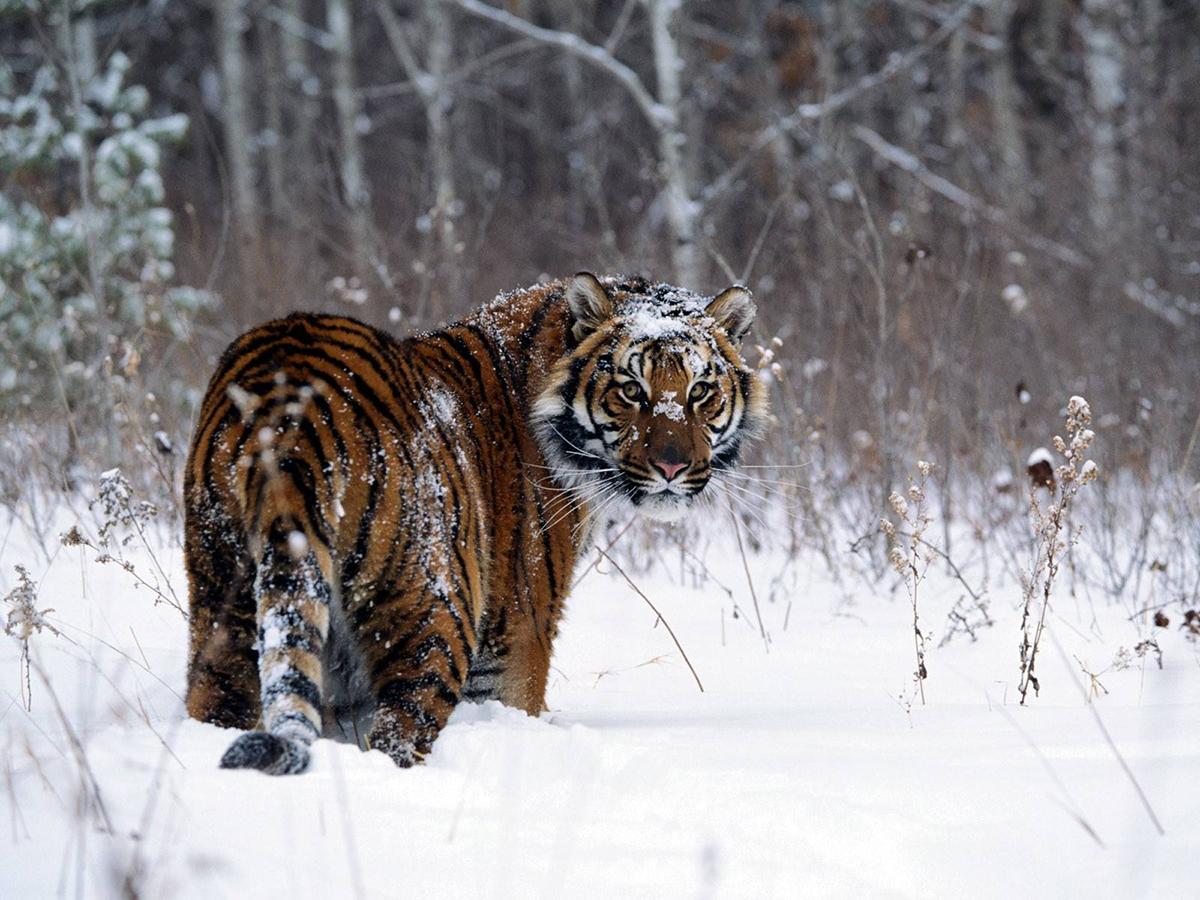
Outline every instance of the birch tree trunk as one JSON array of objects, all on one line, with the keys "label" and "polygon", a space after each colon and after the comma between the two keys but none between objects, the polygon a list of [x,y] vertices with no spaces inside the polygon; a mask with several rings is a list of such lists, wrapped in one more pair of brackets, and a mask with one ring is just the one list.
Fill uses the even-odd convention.
[{"label": "birch tree trunk", "polygon": [[449,118],[451,97],[445,81],[451,56],[452,40],[449,17],[443,5],[435,0],[426,0],[425,11],[429,28],[428,94],[425,105],[429,152],[434,195],[433,218],[439,244],[439,265],[452,301],[460,300],[459,266],[460,248],[455,226],[457,199],[453,163],[453,151]]},{"label": "birch tree trunk", "polygon": [[967,134],[965,128],[967,109],[966,42],[964,33],[960,30],[950,36],[948,44],[946,103],[946,118],[944,140],[950,152],[956,180],[963,184],[969,184],[969,163],[965,151]]},{"label": "birch tree trunk", "polygon": [[93,78],[97,71],[97,49],[96,26],[94,13],[89,10],[81,13],[74,23],[74,62],[80,82],[85,84]]},{"label": "birch tree trunk", "polygon": [[339,165],[343,194],[348,214],[352,256],[356,273],[363,279],[369,274],[371,257],[370,239],[369,192],[364,173],[361,145],[358,133],[358,123],[361,113],[359,100],[355,92],[353,32],[349,0],[327,0],[327,26],[333,46],[333,99],[338,125],[339,151]]},{"label": "birch tree trunk", "polygon": [[1091,140],[1090,185],[1090,212],[1093,228],[1102,247],[1111,244],[1115,238],[1111,232],[1116,220],[1115,207],[1120,190],[1120,161],[1118,153],[1118,112],[1124,96],[1121,51],[1118,36],[1121,0],[1085,0],[1082,27],[1085,42],[1084,65],[1089,90],[1091,119],[1089,132]]},{"label": "birch tree trunk", "polygon": [[1160,144],[1155,119],[1158,114],[1157,99],[1169,95],[1167,55],[1161,51],[1167,39],[1164,33],[1164,10],[1160,0],[1141,0],[1134,23],[1134,37],[1127,50],[1124,132],[1140,139],[1130,142],[1128,159],[1126,196],[1133,198],[1122,218],[1130,224],[1129,232],[1138,238],[1140,252],[1147,259],[1154,259],[1159,270],[1169,270],[1171,265],[1169,243],[1157,239],[1154,234],[1163,222],[1163,210],[1155,200],[1162,175],[1161,169],[1147,161],[1170,152]]},{"label": "birch tree trunk", "polygon": [[686,140],[682,126],[682,102],[681,77],[684,65],[673,30],[680,5],[679,0],[645,0],[649,15],[659,103],[667,118],[659,132],[659,163],[665,187],[666,212],[672,235],[671,257],[674,276],[678,283],[693,288],[699,287],[703,268],[697,233],[698,205],[692,196],[686,155]]},{"label": "birch tree trunk", "polygon": [[461,244],[455,225],[458,204],[453,161],[454,155],[450,117],[452,94],[446,81],[452,49],[452,34],[450,18],[440,0],[424,0],[423,14],[428,50],[426,67],[422,66],[401,22],[387,0],[379,0],[376,6],[387,37],[409,80],[415,84],[425,112],[426,142],[433,201],[427,212],[429,227],[426,234],[432,236],[432,250],[428,236],[422,240],[425,266],[421,274],[421,287],[415,314],[419,320],[423,316],[431,294],[448,295],[455,301],[459,300],[462,288]]},{"label": "birch tree trunk", "polygon": [[649,91],[637,72],[619,60],[606,48],[591,44],[574,33],[540,27],[502,8],[475,0],[443,0],[540,42],[556,46],[575,55],[590,65],[606,71],[621,83],[646,117],[657,137],[659,174],[664,186],[666,216],[671,239],[671,260],[675,279],[682,284],[697,286],[703,271],[697,232],[700,206],[693,196],[686,154],[686,141],[682,126],[682,100],[681,79],[683,63],[676,38],[672,31],[682,0],[642,0],[649,14],[651,37],[657,81],[657,96]]},{"label": "birch tree trunk", "polygon": [[[286,185],[288,215],[294,218],[304,211],[311,212],[313,200],[312,185],[316,179],[313,162],[313,135],[316,110],[311,94],[315,93],[316,81],[308,63],[306,42],[302,34],[304,6],[302,0],[280,0],[287,24],[281,27],[279,36],[283,70],[290,89],[291,101],[288,106],[289,133],[285,142],[289,165],[293,176]],[[308,229],[296,228],[306,233]]]},{"label": "birch tree trunk", "polygon": [[222,82],[224,110],[223,118],[225,159],[228,171],[231,210],[239,247],[244,251],[248,243],[255,243],[259,234],[253,165],[250,150],[251,122],[246,96],[246,62],[243,37],[248,22],[243,12],[241,0],[216,0],[217,49]]},{"label": "birch tree trunk", "polygon": [[[990,94],[994,130],[999,157],[1002,182],[1001,203],[1010,210],[1022,210],[1024,206],[1028,165],[1017,112],[1017,91],[1010,54],[1006,52],[990,53]],[[992,33],[1003,38],[1008,32],[1014,9],[1013,0],[994,0],[987,9],[988,23]]]},{"label": "birch tree trunk", "polygon": [[263,53],[260,59],[260,66],[265,86],[264,121],[266,130],[265,153],[264,157],[269,195],[270,220],[267,230],[269,236],[283,230],[287,217],[287,184],[283,110],[287,80],[279,44],[280,36],[275,28],[266,28],[263,41]]}]

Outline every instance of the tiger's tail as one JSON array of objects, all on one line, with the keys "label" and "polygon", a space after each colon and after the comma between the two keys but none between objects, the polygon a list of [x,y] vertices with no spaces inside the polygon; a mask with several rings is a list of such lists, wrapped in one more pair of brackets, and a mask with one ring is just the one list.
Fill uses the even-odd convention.
[{"label": "tiger's tail", "polygon": [[247,732],[236,739],[221,759],[222,768],[254,768],[274,775],[304,772],[310,762],[309,745],[322,734],[323,652],[329,632],[333,597],[333,566],[313,473],[304,445],[286,439],[297,431],[285,427],[283,440],[263,434],[255,438],[258,452],[248,452],[245,458],[244,504],[250,521],[256,522],[257,567],[254,588],[262,716],[261,731]]}]

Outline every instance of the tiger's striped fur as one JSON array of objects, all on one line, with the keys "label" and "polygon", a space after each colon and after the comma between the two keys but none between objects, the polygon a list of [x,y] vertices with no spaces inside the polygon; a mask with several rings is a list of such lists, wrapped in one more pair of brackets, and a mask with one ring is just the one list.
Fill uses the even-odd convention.
[{"label": "tiger's striped fur", "polygon": [[400,766],[422,759],[458,701],[494,698],[536,716],[543,707],[552,646],[575,564],[592,522],[624,505],[664,519],[676,517],[693,501],[715,469],[730,466],[763,417],[762,391],[736,348],[754,313],[748,292],[734,287],[711,301],[670,286],[582,275],[502,296],[456,325],[399,341],[348,317],[300,314],[261,325],[234,341],[217,365],[201,409],[185,473],[186,553],[191,605],[187,708],[194,718],[248,731],[232,744],[221,764],[279,773],[303,771],[314,738],[339,735],[385,751]]}]

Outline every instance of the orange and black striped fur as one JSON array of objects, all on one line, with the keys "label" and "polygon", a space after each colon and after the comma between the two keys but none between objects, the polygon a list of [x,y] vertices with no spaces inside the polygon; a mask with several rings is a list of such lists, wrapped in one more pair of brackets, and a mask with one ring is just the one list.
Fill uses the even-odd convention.
[{"label": "orange and black striped fur", "polygon": [[185,476],[186,552],[191,608],[187,707],[196,719],[246,730],[226,752],[221,765],[284,773],[304,770],[311,742],[322,734],[360,740],[406,767],[424,757],[458,701],[495,698],[535,715],[542,711],[553,642],[576,562],[594,522],[629,507],[666,520],[683,514],[714,474],[735,464],[741,444],[763,420],[763,390],[740,358],[738,346],[755,312],[748,292],[736,286],[711,299],[639,278],[602,280],[585,274],[501,296],[456,325],[400,341],[347,317],[299,314],[267,323],[241,336],[225,352],[206,392]]}]

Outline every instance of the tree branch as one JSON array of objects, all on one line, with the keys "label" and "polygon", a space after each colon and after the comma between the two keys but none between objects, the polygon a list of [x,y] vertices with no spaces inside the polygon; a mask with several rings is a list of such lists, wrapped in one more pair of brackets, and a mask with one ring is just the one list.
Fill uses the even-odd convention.
[{"label": "tree branch", "polygon": [[594,67],[604,71],[621,83],[632,97],[652,127],[660,134],[674,130],[676,125],[672,111],[656,100],[634,70],[620,61],[603,47],[595,45],[572,33],[543,28],[507,11],[477,0],[439,0],[444,3],[455,6],[473,15],[487,20],[541,43],[558,47]]},{"label": "tree branch", "polygon": [[926,187],[950,201],[978,215],[986,221],[1004,227],[1018,240],[1073,267],[1083,269],[1091,265],[1090,261],[1080,253],[1048,237],[1015,227],[1004,211],[987,203],[930,170],[913,154],[887,141],[877,133],[861,125],[855,125],[850,128],[850,135],[866,145],[882,159],[912,176]]},{"label": "tree branch", "polygon": [[[891,0],[894,4],[936,21],[944,23],[954,14],[926,0]],[[1004,41],[994,36],[965,25],[961,30],[966,41],[987,52],[997,52],[1003,50],[1005,46]]]},{"label": "tree branch", "polygon": [[894,55],[883,67],[859,79],[856,83],[832,94],[820,102],[799,104],[794,111],[759,131],[744,154],[701,193],[701,202],[706,205],[729,188],[749,165],[754,156],[782,136],[799,129],[807,122],[818,120],[841,110],[855,100],[912,67],[932,49],[944,41],[959,28],[976,5],[977,0],[966,0],[955,12],[947,15],[941,25],[926,39],[903,54]]},{"label": "tree branch", "polygon": [[425,100],[429,101],[433,95],[428,74],[420,65],[396,13],[391,6],[389,0],[378,0],[375,6],[388,41],[407,76]]}]

